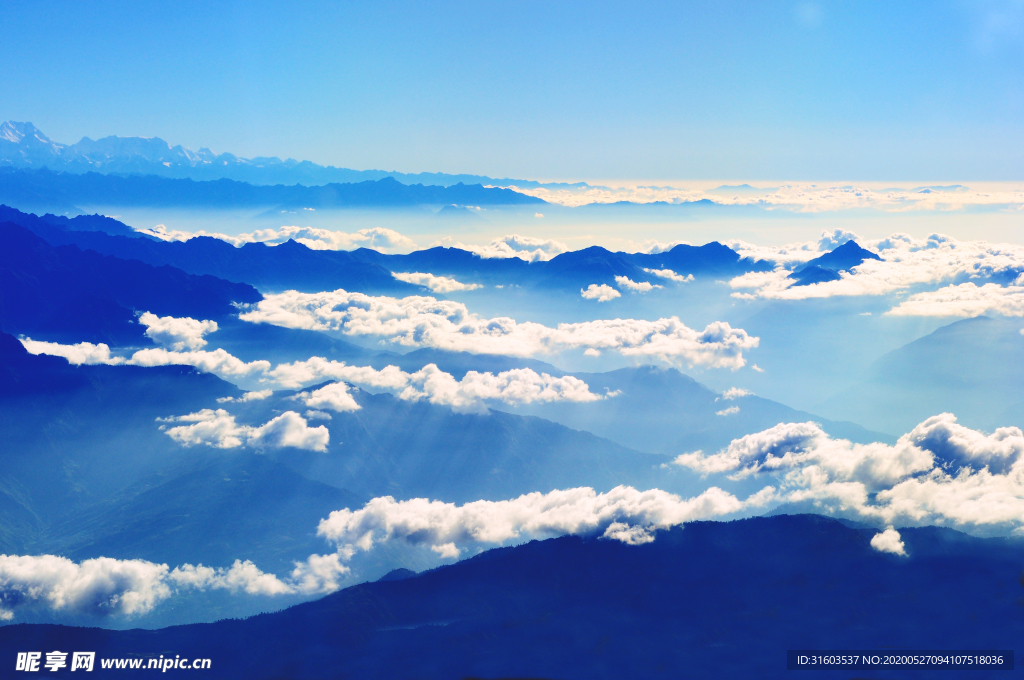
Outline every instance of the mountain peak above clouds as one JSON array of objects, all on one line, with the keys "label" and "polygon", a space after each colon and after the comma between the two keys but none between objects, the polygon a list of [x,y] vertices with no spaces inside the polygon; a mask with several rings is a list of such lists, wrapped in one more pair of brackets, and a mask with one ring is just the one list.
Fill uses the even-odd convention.
[{"label": "mountain peak above clouds", "polygon": [[862,247],[851,239],[827,253],[805,263],[794,271],[789,277],[796,280],[795,286],[800,286],[836,280],[840,279],[840,272],[847,272],[860,265],[865,261],[870,259],[878,261],[883,260],[880,256]]}]

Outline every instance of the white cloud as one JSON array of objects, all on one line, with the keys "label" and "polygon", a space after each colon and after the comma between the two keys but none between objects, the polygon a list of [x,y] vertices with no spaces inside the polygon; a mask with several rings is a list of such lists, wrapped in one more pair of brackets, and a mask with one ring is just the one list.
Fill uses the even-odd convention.
[{"label": "white cloud", "polygon": [[207,344],[203,335],[217,331],[218,327],[217,322],[210,320],[198,320],[187,317],[179,318],[169,316],[165,317],[159,317],[149,312],[145,312],[139,316],[139,322],[147,327],[145,334],[157,343],[176,351],[199,349]]},{"label": "white cloud", "polygon": [[505,259],[515,257],[531,262],[548,260],[569,250],[565,244],[554,240],[529,237],[513,234],[495,240],[484,246],[445,242],[437,242],[431,245],[440,245],[451,246],[474,253],[485,259]]},{"label": "white cloud", "polygon": [[361,408],[349,392],[348,387],[345,383],[333,383],[314,391],[299,393],[295,398],[301,398],[307,406],[315,408],[326,408],[336,412],[346,412],[358,410]]},{"label": "white cloud", "polygon": [[[468,371],[460,381],[431,363],[415,373],[407,373],[392,365],[379,371],[369,367],[359,367],[315,357],[306,361],[280,365],[271,373],[275,379],[287,386],[296,386],[329,378],[391,391],[404,400],[426,400],[434,404],[451,406],[458,413],[486,413],[485,402],[491,400],[512,404],[561,401],[590,402],[618,395],[614,393],[599,395],[590,392],[586,382],[572,376],[553,377],[545,373],[539,374],[531,369],[514,369],[496,374]],[[297,395],[307,406],[329,408],[340,412],[360,409],[344,383],[334,383],[318,390]]]},{"label": "white cloud", "polygon": [[886,313],[887,315],[906,316],[970,317],[989,313],[1007,316],[1024,316],[1024,286],[1019,285],[1005,286],[989,283],[979,286],[972,282],[957,285],[950,285],[935,291],[925,292],[913,295]]},{"label": "white cloud", "polygon": [[906,555],[905,546],[898,531],[889,525],[884,531],[873,536],[870,542],[871,547],[881,552],[885,552],[900,555]]},{"label": "white cloud", "polygon": [[199,350],[184,352],[175,352],[160,348],[151,348],[137,351],[124,363],[139,366],[191,365],[205,372],[211,373],[227,379],[257,376],[267,372],[271,367],[270,362],[262,360],[245,363],[221,348],[211,351]]},{"label": "white cloud", "polygon": [[740,407],[735,405],[719,411],[716,411],[716,415],[721,416],[726,416],[735,414],[740,412]]},{"label": "white cloud", "polygon": [[348,555],[372,549],[375,543],[397,540],[430,546],[441,555],[455,556],[461,544],[499,544],[526,536],[541,537],[568,534],[601,533],[604,537],[633,544],[648,542],[655,531],[690,521],[737,513],[747,508],[764,506],[771,499],[772,491],[765,490],[743,501],[717,488],[711,488],[694,498],[686,499],[657,489],[642,491],[620,485],[605,494],[586,487],[553,491],[546,494],[535,492],[505,501],[475,501],[461,506],[421,498],[398,502],[392,497],[373,498],[361,510],[336,510],[319,523],[318,534],[337,544],[341,554]]},{"label": "white cloud", "polygon": [[115,365],[125,363],[123,358],[110,355],[110,347],[103,343],[95,344],[84,342],[71,345],[32,340],[31,338],[20,338],[21,342],[28,352],[32,354],[43,354],[62,357],[66,359],[72,364],[76,365],[87,364],[108,364]]},{"label": "white cloud", "polygon": [[[242,362],[222,349],[212,351],[172,352],[162,349],[137,351],[130,360],[111,356],[107,345],[82,347],[37,342],[27,339],[21,341],[32,351],[62,356],[71,355],[83,362],[90,358],[103,360],[97,363],[153,366],[179,364],[192,365],[225,377],[255,377],[290,389],[327,379],[339,380],[393,391],[404,400],[426,399],[434,404],[447,405],[460,412],[486,413],[485,400],[493,400],[516,404],[557,401],[586,402],[614,396],[618,393],[599,395],[591,393],[586,383],[572,376],[555,377],[528,369],[516,369],[495,374],[470,371],[460,381],[431,363],[411,375],[392,365],[379,370],[368,367],[351,366],[319,357],[274,367],[267,361]],[[205,410],[190,416],[196,418],[194,426],[183,426],[172,436],[185,438],[189,443],[204,443],[221,448],[232,448],[242,445],[241,433],[252,433],[237,425],[226,411]],[[334,384],[300,396],[305,400],[305,405],[315,409],[326,408],[341,412],[360,408],[343,384]],[[270,389],[246,392],[242,397],[225,397],[217,399],[218,403],[234,403],[265,399],[273,393]],[[328,415],[315,411],[320,418]]]},{"label": "white cloud", "polygon": [[274,393],[269,389],[245,392],[241,397],[223,397],[216,400],[219,403],[242,403],[254,401],[263,400],[271,396]]},{"label": "white cloud", "polygon": [[161,224],[152,229],[142,229],[137,231],[168,241],[186,241],[197,236],[208,236],[229,242],[237,247],[249,243],[265,243],[269,245],[277,245],[292,239],[314,250],[351,250],[361,247],[372,248],[382,252],[409,251],[418,247],[411,239],[393,230],[382,228],[363,229],[353,233],[343,232],[311,227],[283,226],[277,229],[266,229],[235,235],[202,231],[191,232],[174,230],[169,231]]},{"label": "white cloud", "polygon": [[312,555],[304,562],[297,562],[289,578],[285,580],[261,571],[250,561],[237,560],[228,569],[184,564],[171,570],[167,564],[159,564],[137,559],[124,560],[102,557],[76,562],[57,555],[21,556],[0,554],[0,620],[12,620],[16,609],[43,607],[52,611],[99,616],[117,615],[130,616],[146,614],[181,589],[220,589],[260,596],[273,596],[297,594],[310,595],[332,592],[339,588],[338,579],[350,570],[340,563],[338,554]]},{"label": "white cloud", "polygon": [[147,613],[159,602],[170,596],[171,590],[165,582],[169,567],[141,560],[119,560],[103,557],[86,560],[77,564],[66,558],[53,555],[28,556],[0,555],[0,618],[10,619],[14,616],[11,607],[41,605],[52,610],[99,615],[118,614],[129,615]]},{"label": "white cloud", "polygon": [[748,390],[737,387],[732,387],[722,393],[721,398],[727,400],[731,400],[751,395],[753,393]]},{"label": "white cloud", "polygon": [[681,283],[690,282],[694,280],[694,277],[692,273],[684,277],[669,269],[656,269],[644,268],[643,271],[658,277]]},{"label": "white cloud", "polygon": [[260,571],[251,561],[236,560],[229,569],[205,567],[201,564],[197,566],[186,564],[176,568],[168,574],[169,580],[180,586],[187,586],[202,590],[207,589],[223,589],[233,592],[243,591],[251,595],[280,595],[290,593],[292,589],[274,575]]},{"label": "white cloud", "polygon": [[634,292],[645,293],[657,288],[662,288],[662,285],[655,285],[648,282],[635,282],[624,276],[615,276],[615,280],[618,286],[621,288],[627,289]]},{"label": "white cloud", "polygon": [[392,273],[393,277],[397,279],[405,282],[423,286],[436,293],[445,293],[474,290],[481,288],[481,284],[464,284],[452,278],[425,273],[413,272],[415,273]]},{"label": "white cloud", "polygon": [[615,350],[626,356],[656,356],[670,362],[684,361],[691,365],[737,369],[746,364],[742,352],[757,346],[760,340],[724,322],[714,322],[701,331],[690,329],[675,316],[651,321],[632,319],[601,320],[549,327],[533,322],[519,323],[508,317],[488,319],[470,313],[464,304],[420,296],[402,298],[378,297],[338,291],[309,294],[293,291],[267,296],[249,311],[240,315],[243,320],[286,327],[337,331],[356,336],[369,335],[378,336],[404,346],[434,347],[447,350],[525,356],[575,349]]},{"label": "white cloud", "polygon": [[664,186],[627,185],[617,187],[593,186],[554,189],[542,187],[507,187],[554,203],[569,206],[626,201],[637,203],[665,202],[678,204],[703,200],[723,205],[746,205],[811,213],[863,209],[900,213],[911,211],[942,211],[961,210],[973,207],[1006,206],[1012,209],[1024,206],[1024,188],[1002,185],[995,189],[960,187],[946,189],[910,187],[894,189],[889,187],[880,188],[864,185],[850,185],[787,183],[780,186],[753,192],[735,192],[731,195],[710,189]]},{"label": "white cloud", "polygon": [[590,284],[586,290],[581,290],[581,296],[585,299],[597,300],[599,302],[606,302],[622,296],[619,292],[607,284]]},{"label": "white cloud", "polygon": [[1024,433],[1017,427],[1006,427],[987,434],[959,425],[949,413],[928,418],[892,445],[877,443],[863,445],[829,437],[816,423],[786,423],[737,439],[717,454],[707,455],[699,452],[678,456],[674,463],[706,474],[731,473],[731,480],[766,474],[777,478],[779,502],[810,502],[821,511],[852,513],[865,520],[884,525],[945,525],[965,529],[1024,531]]},{"label": "white cloud", "polygon": [[[777,262],[777,269],[767,272],[750,272],[732,279],[729,286],[741,292],[732,293],[736,298],[803,299],[842,296],[879,296],[905,291],[913,287],[941,285],[994,277],[1017,277],[1024,269],[1024,246],[1008,244],[993,244],[983,241],[961,241],[935,233],[924,239],[916,239],[906,234],[895,234],[884,239],[859,242],[862,246],[879,254],[881,261],[868,259],[849,272],[842,272],[838,280],[794,287],[788,266],[819,256],[820,241],[775,248],[758,247],[736,242],[729,244],[745,256],[754,256]],[[911,314],[916,310],[933,315],[947,308],[965,312],[970,308],[1021,309],[1021,290],[1013,286],[1005,288],[989,284],[979,287],[950,285],[932,296],[914,296],[918,301],[900,314]],[[827,238],[842,240],[834,235]]]},{"label": "white cloud", "polygon": [[162,348],[150,348],[137,351],[129,358],[111,355],[110,348],[105,344],[80,343],[72,345],[35,341],[30,338],[19,339],[28,352],[35,354],[44,354],[64,357],[74,365],[87,364],[128,365],[144,366],[189,365],[227,379],[250,377],[264,374],[272,368],[270,362],[261,360],[246,363],[220,348],[212,351],[198,350],[182,352],[173,351]]},{"label": "white cloud", "polygon": [[325,426],[309,427],[306,420],[295,411],[287,411],[258,427],[239,425],[234,416],[222,409],[204,409],[196,413],[159,420],[165,423],[185,423],[172,427],[161,425],[160,429],[173,439],[186,447],[201,444],[217,448],[234,448],[244,445],[259,449],[291,447],[324,452],[329,441],[329,432]]}]

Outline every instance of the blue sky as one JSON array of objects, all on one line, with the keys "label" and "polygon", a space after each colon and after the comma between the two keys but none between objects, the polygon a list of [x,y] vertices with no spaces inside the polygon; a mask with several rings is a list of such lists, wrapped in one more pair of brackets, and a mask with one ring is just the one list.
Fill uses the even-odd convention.
[{"label": "blue sky", "polygon": [[0,119],[30,120],[59,142],[111,134],[159,136],[171,142],[246,155],[279,155],[356,168],[460,172],[531,178],[958,180],[1020,180],[1024,172],[1024,2],[831,3],[648,3],[644,5],[519,3],[157,3],[6,3],[0,31]]}]

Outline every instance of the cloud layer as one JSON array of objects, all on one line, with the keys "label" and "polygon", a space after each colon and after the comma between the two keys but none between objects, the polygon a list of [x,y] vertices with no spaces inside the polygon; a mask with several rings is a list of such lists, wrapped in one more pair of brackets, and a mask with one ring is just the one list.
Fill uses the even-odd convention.
[{"label": "cloud layer", "polygon": [[[555,377],[528,369],[514,369],[496,374],[468,371],[460,381],[431,363],[415,373],[407,373],[392,365],[378,371],[370,367],[352,366],[316,357],[306,361],[280,365],[270,374],[281,384],[294,387],[327,379],[334,379],[394,392],[399,398],[412,401],[424,399],[434,404],[450,406],[457,412],[485,413],[487,400],[512,404],[562,401],[590,402],[612,397],[617,393],[602,395],[592,393],[585,382],[572,376]],[[360,408],[343,383],[335,383],[312,392],[299,394],[306,406],[344,412]]]},{"label": "cloud layer", "polygon": [[24,556],[0,555],[0,620],[11,620],[18,609],[42,608],[57,612],[98,616],[121,615],[129,616],[145,614],[181,589],[222,589],[234,593],[268,596],[301,594],[308,595],[327,593],[339,589],[338,579],[349,571],[340,561],[337,554],[321,556],[312,554],[306,562],[297,562],[289,578],[284,580],[260,570],[250,561],[236,560],[230,568],[215,568],[185,564],[175,568],[142,560],[124,560],[102,557],[76,563],[67,558],[53,555]]},{"label": "cloud layer", "polygon": [[851,513],[867,521],[885,525],[943,525],[972,530],[1024,532],[1024,433],[1017,427],[1006,427],[987,434],[959,425],[953,415],[947,413],[928,418],[892,445],[877,443],[863,445],[830,437],[815,423],[787,423],[734,440],[728,447],[710,456],[699,452],[684,454],[674,459],[676,464],[704,474],[727,474],[734,480],[770,474],[779,488],[778,499],[782,502],[809,502],[822,511]]},{"label": "cloud layer", "polygon": [[464,304],[421,296],[398,298],[351,293],[340,290],[311,294],[292,291],[268,296],[239,317],[246,321],[303,329],[340,331],[346,334],[377,336],[403,346],[436,348],[454,351],[529,356],[571,349],[615,350],[626,356],[656,356],[668,361],[711,367],[739,368],[746,364],[742,352],[758,346],[758,339],[724,322],[713,322],[701,332],[687,327],[676,316],[652,321],[632,319],[601,320],[549,327],[533,322],[519,323],[508,317],[488,319],[471,313]]},{"label": "cloud layer", "polygon": [[[934,286],[945,286],[940,290],[915,294],[889,312],[897,315],[966,316],[989,312],[1018,316],[1024,314],[1024,246],[973,241],[961,241],[936,233],[924,239],[916,239],[906,234],[895,234],[885,239],[858,241],[863,246],[879,255],[881,260],[867,260],[850,271],[841,273],[838,280],[798,286],[789,277],[793,266],[819,256],[840,243],[855,238],[854,234],[837,230],[832,234],[824,233],[820,241],[770,248],[736,241],[728,244],[745,257],[754,257],[776,262],[777,269],[767,272],[751,272],[732,279],[733,297],[744,299],[804,299],[840,296],[881,296]],[[991,279],[1007,283],[1017,280],[1012,286],[995,283]]]},{"label": "cloud layer", "polygon": [[507,501],[477,501],[460,506],[426,499],[398,501],[391,497],[374,498],[359,510],[338,510],[320,522],[318,533],[337,545],[342,556],[370,550],[377,543],[394,540],[430,546],[442,556],[456,557],[466,545],[494,545],[525,537],[542,537],[566,534],[599,533],[606,538],[633,544],[651,542],[656,530],[695,520],[733,514],[752,507],[761,507],[770,500],[773,491],[764,491],[743,501],[717,488],[711,488],[695,498],[687,499],[659,490],[639,491],[629,486],[619,486],[606,493],[598,493],[587,487],[553,491],[546,494],[535,492]]}]

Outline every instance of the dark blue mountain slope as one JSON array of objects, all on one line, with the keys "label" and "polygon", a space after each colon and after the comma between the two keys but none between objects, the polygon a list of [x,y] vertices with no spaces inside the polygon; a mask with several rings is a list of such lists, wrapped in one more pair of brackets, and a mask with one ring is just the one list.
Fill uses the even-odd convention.
[{"label": "dark blue mountain slope", "polygon": [[156,267],[134,260],[127,260],[83,250],[74,245],[54,247],[25,228],[8,222],[0,224],[0,288],[5,292],[0,299],[0,327],[9,332],[42,336],[37,339],[64,339],[75,342],[86,340],[125,344],[144,342],[143,327],[135,323],[135,312],[149,311],[159,315],[186,316],[203,319],[218,319],[237,311],[232,303],[253,303],[262,298],[250,285],[233,283],[207,275],[195,276],[169,266]]},{"label": "dark blue mountain slope", "polygon": [[[786,649],[1007,649],[1020,653],[1024,622],[1019,579],[1024,550],[1020,541],[974,538],[942,528],[901,529],[909,557],[879,553],[868,545],[872,534],[813,514],[749,519],[725,523],[699,522],[659,533],[653,543],[633,546],[598,538],[565,537],[488,551],[476,557],[407,578],[356,585],[317,601],[246,619],[145,631],[30,625],[8,625],[0,639],[0,654],[9,659],[25,650],[91,650],[100,658],[175,656],[209,659],[218,678],[388,678],[392,680],[446,678],[787,678]],[[935,671],[890,670],[882,674],[843,671],[814,673],[821,678],[876,677],[895,678],[937,677]],[[1006,672],[981,670],[944,672],[944,677],[999,678]],[[148,671],[107,671],[118,677],[145,676]]]},{"label": "dark blue mountain slope", "polygon": [[0,205],[0,222],[13,222],[27,228],[54,245],[65,245],[54,241],[63,232],[102,232],[113,235],[143,238],[151,238],[140,233],[116,219],[98,214],[90,215],[81,215],[71,218],[49,214],[39,216],[18,210],[5,205]]},{"label": "dark blue mountain slope", "polygon": [[166,178],[153,175],[106,175],[90,172],[83,174],[55,173],[46,169],[24,170],[0,167],[0,202],[18,207],[30,198],[37,205],[44,201],[55,204],[170,207],[239,208],[277,207],[286,208],[409,207],[417,205],[509,205],[544,204],[544,200],[506,189],[459,184],[447,187],[402,184],[391,177],[349,184],[329,184],[320,186],[286,185],[262,186],[226,179],[199,181]]}]

